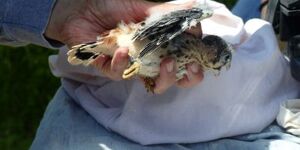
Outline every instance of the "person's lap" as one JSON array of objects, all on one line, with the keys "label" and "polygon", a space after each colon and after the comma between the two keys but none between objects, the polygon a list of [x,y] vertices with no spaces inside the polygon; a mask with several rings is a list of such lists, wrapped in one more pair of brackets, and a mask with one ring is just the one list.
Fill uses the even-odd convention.
[{"label": "person's lap", "polygon": [[62,87],[60,88],[53,99],[50,103],[45,113],[35,138],[31,147],[31,150],[61,150],[65,149],[70,150],[97,150],[101,149],[124,150],[164,150],[168,149],[177,150],[193,150],[197,149],[210,150],[221,150],[244,149],[269,150],[291,149],[293,150],[300,149],[300,138],[284,132],[281,128],[276,125],[271,125],[262,132],[261,133],[245,135],[232,138],[221,139],[214,141],[190,144],[167,144],[144,146],[126,139],[123,137],[104,128],[98,123],[86,112],[69,97]]}]

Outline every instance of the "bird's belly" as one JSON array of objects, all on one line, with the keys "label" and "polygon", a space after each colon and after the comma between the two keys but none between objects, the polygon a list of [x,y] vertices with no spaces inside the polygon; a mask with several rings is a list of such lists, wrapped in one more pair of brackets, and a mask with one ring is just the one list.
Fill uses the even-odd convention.
[{"label": "bird's belly", "polygon": [[141,62],[141,68],[140,66],[139,74],[146,77],[154,77],[158,76],[160,71],[160,67],[161,59],[159,57],[155,57],[151,56],[152,57],[146,57],[140,60]]},{"label": "bird's belly", "polygon": [[170,57],[174,59],[175,61],[176,70],[176,74],[177,80],[181,79],[184,75],[185,74],[187,73],[185,65],[188,63],[193,62],[193,60],[182,60],[183,57],[179,58],[174,55],[171,54],[171,55],[164,57],[159,57],[166,54],[163,53],[159,55],[155,55],[147,56],[139,60],[141,65],[140,69],[138,74],[145,77],[155,77],[159,75],[160,71],[160,65],[161,61],[167,57]]}]

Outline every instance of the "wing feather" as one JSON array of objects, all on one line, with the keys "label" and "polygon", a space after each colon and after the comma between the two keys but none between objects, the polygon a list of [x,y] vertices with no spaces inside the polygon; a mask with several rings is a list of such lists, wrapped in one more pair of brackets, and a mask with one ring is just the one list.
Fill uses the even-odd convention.
[{"label": "wing feather", "polygon": [[[191,8],[193,9],[183,10],[179,10],[163,15],[158,19],[145,24],[145,25],[138,30],[133,37],[133,40],[142,40],[146,38],[147,38],[151,41],[141,50],[139,58],[140,57],[142,57],[154,51],[164,43],[170,40],[171,40],[191,27],[191,23],[193,20],[196,21],[200,22],[200,19],[204,11],[200,8]],[[150,38],[153,37],[155,38]]]}]

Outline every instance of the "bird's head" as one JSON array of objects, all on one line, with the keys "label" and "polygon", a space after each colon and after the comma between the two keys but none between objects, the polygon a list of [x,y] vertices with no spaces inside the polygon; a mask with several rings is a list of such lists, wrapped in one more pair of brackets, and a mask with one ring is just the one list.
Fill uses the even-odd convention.
[{"label": "bird's head", "polygon": [[213,35],[209,35],[205,37],[202,40],[205,45],[209,47],[214,51],[213,56],[210,61],[211,62],[210,67],[216,70],[222,70],[220,69],[224,66],[228,69],[229,69],[231,62],[232,58],[232,54],[233,50],[232,46],[220,37]]}]

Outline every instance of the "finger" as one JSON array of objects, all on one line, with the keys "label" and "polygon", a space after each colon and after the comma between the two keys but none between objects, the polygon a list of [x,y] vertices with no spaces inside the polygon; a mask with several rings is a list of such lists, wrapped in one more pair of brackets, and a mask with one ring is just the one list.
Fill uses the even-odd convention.
[{"label": "finger", "polygon": [[181,79],[177,82],[177,86],[184,88],[187,88],[192,87],[196,85],[203,80],[203,72],[201,68],[198,64],[194,63],[190,64],[188,64],[187,67],[187,75],[183,76],[185,77]]},{"label": "finger", "polygon": [[128,48],[119,48],[115,51],[111,64],[111,69],[112,73],[116,75],[118,78],[122,79],[122,75],[128,64],[128,58],[129,60],[128,52]]},{"label": "finger", "polygon": [[128,49],[126,48],[120,48],[115,51],[113,58],[112,58],[109,56],[103,55],[101,55],[94,61],[93,65],[100,70],[102,74],[113,80],[121,80],[123,71],[126,69],[128,61]]},{"label": "finger", "polygon": [[176,65],[174,59],[170,58],[167,58],[162,61],[160,69],[160,74],[158,78],[156,79],[155,84],[156,85],[154,89],[154,93],[159,94],[163,93],[164,92],[176,82]]},{"label": "finger", "polygon": [[99,70],[100,70],[103,75],[108,76],[109,76],[110,69],[111,63],[111,59],[113,59],[109,56],[105,55],[102,55],[98,56],[94,62],[91,64],[94,66]]},{"label": "finger", "polygon": [[102,67],[102,71],[104,72],[106,76],[113,80],[118,81],[122,79],[122,75],[124,70],[126,69],[128,60],[128,56],[127,51],[129,51],[125,48],[120,48],[116,50],[113,57],[111,58],[109,62],[105,63]]}]

